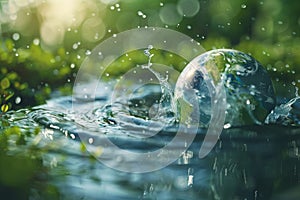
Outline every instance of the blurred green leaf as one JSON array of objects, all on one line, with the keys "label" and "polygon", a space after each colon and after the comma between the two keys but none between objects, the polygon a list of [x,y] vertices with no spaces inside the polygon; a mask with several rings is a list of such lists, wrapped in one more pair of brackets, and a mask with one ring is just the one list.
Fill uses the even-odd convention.
[{"label": "blurred green leaf", "polygon": [[5,77],[5,78],[2,79],[0,83],[2,89],[4,90],[10,87],[10,83],[9,79]]}]

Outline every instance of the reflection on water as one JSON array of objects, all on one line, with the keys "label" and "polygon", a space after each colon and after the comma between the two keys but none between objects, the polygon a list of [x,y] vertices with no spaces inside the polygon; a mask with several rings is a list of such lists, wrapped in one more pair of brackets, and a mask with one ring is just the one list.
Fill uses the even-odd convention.
[{"label": "reflection on water", "polygon": [[[277,126],[267,126],[265,127],[249,127],[224,131],[220,140],[208,157],[201,159],[197,157],[203,136],[199,135],[191,147],[175,162],[169,166],[160,170],[144,174],[135,174],[120,172],[105,166],[97,161],[91,161],[89,155],[82,155],[79,151],[79,143],[64,137],[61,133],[55,132],[56,137],[55,144],[61,144],[60,148],[56,146],[52,153],[45,155],[44,161],[53,167],[50,173],[52,183],[60,188],[61,196],[68,199],[78,199],[78,197],[86,199],[175,199],[222,199],[268,199],[278,197],[298,186],[300,177],[299,164],[299,138],[300,130],[295,128],[288,128]],[[117,164],[126,160],[121,157],[112,156],[108,158]],[[139,139],[127,141],[133,149]],[[294,196],[300,197],[300,193],[294,190]],[[260,138],[261,134],[267,134],[268,136]],[[52,142],[49,138],[44,142]],[[245,138],[239,136],[244,133]],[[138,164],[143,168],[143,163]]]},{"label": "reflection on water", "polygon": [[[45,126],[43,138],[39,144],[52,150],[44,156],[44,164],[51,167],[49,174],[51,183],[58,187],[62,199],[196,199],[280,199],[294,196],[294,200],[300,198],[300,192],[298,192],[300,177],[299,147],[300,141],[300,129],[296,127],[287,127],[279,125],[249,126],[245,127],[224,129],[220,139],[211,153],[204,159],[198,159],[198,153],[205,134],[205,129],[201,129],[189,149],[175,162],[163,169],[148,173],[142,174],[127,173],[114,170],[91,158],[89,153],[81,153],[78,139],[86,140],[86,146],[97,146],[94,141],[100,141],[104,137],[108,137],[116,144],[122,148],[141,151],[151,151],[162,146],[173,138],[177,127],[168,127],[153,138],[145,138],[135,137],[117,126],[95,126],[93,120],[88,121],[90,112],[78,120],[73,113],[68,113],[66,108],[70,106],[71,102],[70,98],[62,98],[50,102],[46,105],[26,113],[26,115]],[[126,162],[130,164],[138,164],[140,168],[155,164],[153,160],[143,163],[128,157],[111,152],[110,157],[105,158],[115,165]],[[77,102],[76,106],[82,106],[82,111],[88,103]],[[84,132],[87,136],[82,138],[78,138],[78,132]],[[95,103],[102,105],[106,102],[102,99]],[[52,130],[49,138],[49,130]]]},{"label": "reflection on water", "polygon": [[[58,197],[62,199],[198,199],[216,200],[221,199],[263,199],[299,199],[300,173],[299,149],[300,145],[300,130],[298,126],[266,125],[247,126],[224,129],[217,144],[207,157],[200,159],[198,153],[207,129],[199,129],[195,139],[191,146],[183,153],[179,159],[168,166],[156,171],[141,174],[121,172],[108,167],[94,158],[100,155],[106,147],[99,145],[104,138],[108,138],[121,148],[138,152],[144,152],[153,151],[166,145],[175,136],[177,129],[176,125],[165,127],[153,137],[144,137],[142,130],[134,132],[127,130],[135,130],[136,125],[147,128],[155,132],[161,124],[148,128],[151,121],[132,116],[106,115],[111,110],[107,106],[106,94],[99,92],[95,102],[84,101],[79,99],[74,103],[70,97],[59,98],[51,101],[46,105],[29,110],[21,110],[5,116],[12,126],[17,125],[21,127],[34,127],[40,125],[44,127],[38,136],[39,140],[37,144],[39,149],[47,149],[47,153],[43,154],[43,165],[50,167],[46,178],[42,183],[57,186]],[[109,161],[112,167],[124,164],[142,168],[158,164],[161,160],[154,161],[150,160],[141,162],[124,154],[119,154],[112,152],[107,157],[101,158]],[[30,193],[31,199],[41,199],[46,198],[47,194],[31,189]],[[71,109],[72,104],[78,108],[82,113],[74,113]],[[88,110],[89,104],[93,104],[94,110]],[[85,149],[79,141],[80,140],[85,143]]]}]

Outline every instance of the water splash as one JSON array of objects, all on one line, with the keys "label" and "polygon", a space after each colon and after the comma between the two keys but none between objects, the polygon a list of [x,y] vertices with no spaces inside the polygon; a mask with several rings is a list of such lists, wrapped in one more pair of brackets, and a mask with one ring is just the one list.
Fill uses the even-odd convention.
[{"label": "water splash", "polygon": [[296,87],[295,97],[288,102],[275,107],[267,117],[265,121],[265,124],[279,124],[287,126],[299,126],[300,124],[300,97],[298,93],[298,88]]},{"label": "water splash", "polygon": [[[172,87],[168,81],[169,77],[169,76],[167,73],[165,77],[164,77],[157,71],[152,68],[152,64],[151,60],[154,55],[149,51],[154,48],[153,47],[152,45],[149,45],[147,49],[144,52],[144,53],[148,58],[148,64],[146,65],[142,65],[143,70],[144,69],[148,69],[151,73],[155,75],[155,76],[159,82],[162,94],[162,95],[159,101],[159,110],[160,110],[164,111],[160,114],[159,115],[162,120],[161,115],[161,114],[166,113],[168,113],[172,115],[176,115],[177,111],[177,108],[176,103],[174,100],[174,91]],[[175,118],[169,120],[169,123],[173,122]]]},{"label": "water splash", "polygon": [[[176,106],[173,95],[174,91],[172,83],[176,84],[174,79],[180,74],[172,68],[157,64],[153,64],[151,60],[154,55],[150,51],[154,48],[150,44],[147,49],[144,50],[144,54],[148,59],[146,64],[140,66],[138,65],[130,71],[123,75],[119,82],[118,81],[113,89],[113,94],[110,94],[111,98],[104,106],[96,107],[93,111],[88,113],[87,115],[89,119],[96,119],[97,124],[102,127],[108,127],[108,129],[114,129],[121,130],[127,134],[136,137],[150,137],[167,127],[171,127],[176,121]],[[136,83],[132,85],[127,81]]]}]

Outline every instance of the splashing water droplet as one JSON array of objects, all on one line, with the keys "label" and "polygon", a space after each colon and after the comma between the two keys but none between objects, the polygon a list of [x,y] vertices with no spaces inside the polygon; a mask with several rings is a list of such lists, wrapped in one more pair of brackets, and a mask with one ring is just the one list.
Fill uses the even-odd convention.
[{"label": "splashing water droplet", "polygon": [[74,43],[72,47],[73,47],[74,51],[75,50],[77,49],[79,45],[76,43]]},{"label": "splashing water droplet", "polygon": [[298,127],[300,124],[300,97],[298,93],[299,88],[295,87],[295,97],[293,98],[288,102],[275,107],[267,117],[265,121],[266,124],[277,124],[289,126],[291,125],[293,126],[297,125]]},{"label": "splashing water droplet", "polygon": [[144,20],[147,16],[141,11],[139,11],[137,12],[138,16],[142,17]]},{"label": "splashing water droplet", "polygon": [[138,16],[142,16],[143,15],[142,11],[139,11],[137,12]]},{"label": "splashing water droplet", "polygon": [[85,54],[87,55],[91,55],[91,51],[90,50],[86,50]]},{"label": "splashing water droplet", "polygon": [[40,40],[37,38],[33,40],[33,44],[37,46],[40,44]]},{"label": "splashing water droplet", "polygon": [[12,39],[16,41],[20,39],[20,34],[19,33],[15,33],[12,35]]},{"label": "splashing water droplet", "polygon": [[75,68],[75,64],[73,62],[70,66],[70,68],[74,69]]},{"label": "splashing water droplet", "polygon": [[16,97],[15,102],[16,104],[20,104],[21,102],[21,98],[20,97]]},{"label": "splashing water droplet", "polygon": [[[154,55],[149,51],[154,48],[150,44],[146,50],[144,50],[144,54],[148,57],[148,61],[147,65],[143,65],[142,68],[144,69],[148,69],[151,73],[155,75],[155,76],[158,80],[159,81],[162,93],[161,97],[158,103],[158,111],[159,111],[163,112],[156,115],[158,118],[164,117],[162,115],[165,113],[176,113],[176,107],[174,103],[173,89],[171,85],[169,84],[168,80],[169,76],[168,75],[169,71],[165,71],[166,74],[165,77],[160,74],[160,72],[153,69],[152,66],[151,60]],[[174,122],[175,118],[171,118],[169,119],[169,123]]]},{"label": "splashing water droplet", "polygon": [[144,50],[144,54],[148,57],[149,57],[148,63],[148,67],[150,63],[151,64],[150,60],[151,62],[151,57],[154,55],[150,53],[150,50],[153,49],[153,46],[151,45],[150,44],[146,50]]}]

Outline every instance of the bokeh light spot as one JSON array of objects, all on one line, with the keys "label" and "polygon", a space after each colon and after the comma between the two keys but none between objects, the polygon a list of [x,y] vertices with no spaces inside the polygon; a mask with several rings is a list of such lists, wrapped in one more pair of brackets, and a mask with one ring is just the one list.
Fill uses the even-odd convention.
[{"label": "bokeh light spot", "polygon": [[180,0],[177,5],[177,9],[179,13],[180,14],[187,17],[192,17],[196,15],[199,11],[200,9],[200,5],[199,1],[195,0]]},{"label": "bokeh light spot", "polygon": [[160,11],[159,15],[162,22],[168,25],[175,25],[181,22],[182,18],[182,15],[179,14],[177,10],[176,5],[172,4],[166,4],[165,6],[160,9]]}]

